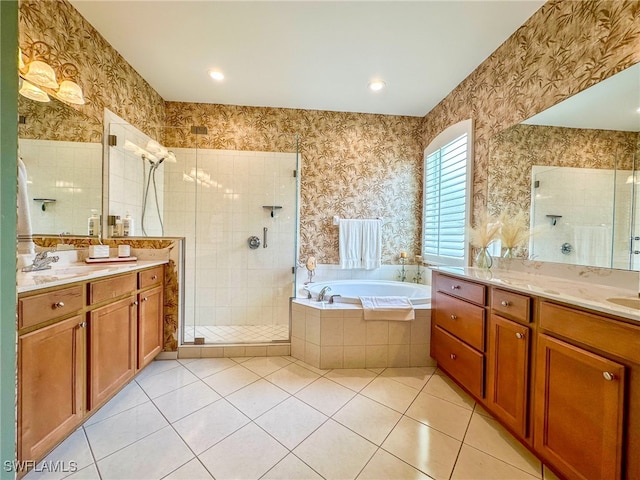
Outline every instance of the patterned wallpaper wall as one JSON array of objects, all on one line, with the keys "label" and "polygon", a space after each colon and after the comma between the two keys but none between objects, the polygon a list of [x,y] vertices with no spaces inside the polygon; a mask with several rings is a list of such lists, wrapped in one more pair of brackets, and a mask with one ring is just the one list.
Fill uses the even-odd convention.
[{"label": "patterned wallpaper wall", "polygon": [[[302,160],[300,234],[302,259],[315,254],[319,263],[338,263],[338,228],[332,225],[332,217],[353,218],[383,217],[383,263],[396,263],[400,251],[417,253],[420,240],[422,153],[419,142],[418,130],[421,118],[411,117],[334,112],[167,102],[167,125],[182,127],[201,125],[208,127],[208,134],[200,139],[200,146],[217,149],[295,152],[295,135],[299,135]],[[180,135],[185,129],[173,131],[169,128],[164,143],[172,147],[195,147],[195,135]]]},{"label": "patterned wallpaper wall", "polygon": [[510,207],[512,211],[523,210],[528,214],[531,203],[531,165],[607,169],[631,169],[638,139],[638,133],[630,132],[556,127],[518,124],[494,136],[490,146],[487,207],[492,215],[497,215],[506,207]]},{"label": "patterned wallpaper wall", "polygon": [[19,114],[27,117],[27,125],[20,125],[19,134],[20,138],[33,138],[53,140],[100,142],[102,138],[104,106],[111,110],[148,134],[153,135],[152,126],[164,124],[164,100],[66,0],[21,0],[19,4],[19,44],[27,61],[32,53],[31,45],[37,41],[44,42],[51,47],[47,61],[55,69],[68,61],[78,67],[77,83],[82,87],[86,103],[82,106],[68,106],[56,101],[45,104],[29,100],[19,95]]},{"label": "patterned wallpaper wall", "polygon": [[588,1],[550,0],[424,118],[421,135],[424,147],[446,127],[468,118],[474,119],[474,142],[475,154],[474,177],[474,219],[486,209],[490,143],[493,135],[636,63],[640,60],[640,1]]}]

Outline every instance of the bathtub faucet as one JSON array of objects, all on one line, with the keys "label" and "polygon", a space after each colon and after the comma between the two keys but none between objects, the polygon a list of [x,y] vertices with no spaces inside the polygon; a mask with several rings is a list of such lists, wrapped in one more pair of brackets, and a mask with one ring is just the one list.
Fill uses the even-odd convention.
[{"label": "bathtub faucet", "polygon": [[318,295],[318,301],[320,302],[324,301],[324,298],[327,291],[331,291],[331,287],[330,286],[326,286],[322,288]]}]

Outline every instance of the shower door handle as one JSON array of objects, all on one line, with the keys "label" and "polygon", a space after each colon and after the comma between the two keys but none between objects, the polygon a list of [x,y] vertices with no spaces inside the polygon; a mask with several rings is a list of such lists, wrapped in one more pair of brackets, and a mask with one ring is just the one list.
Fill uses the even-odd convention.
[{"label": "shower door handle", "polygon": [[263,229],[263,248],[267,248],[267,235],[268,229],[269,228],[265,227]]}]

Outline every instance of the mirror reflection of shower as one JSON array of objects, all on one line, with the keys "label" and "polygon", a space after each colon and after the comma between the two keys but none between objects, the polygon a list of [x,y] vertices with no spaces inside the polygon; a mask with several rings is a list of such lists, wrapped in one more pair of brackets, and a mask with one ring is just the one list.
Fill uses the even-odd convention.
[{"label": "mirror reflection of shower", "polygon": [[[158,189],[156,179],[156,172],[162,163],[166,160],[175,163],[176,159],[175,154],[164,147],[154,140],[150,140],[147,144],[146,149],[141,155],[143,162],[143,176],[146,180],[143,188],[142,201],[141,228],[143,236],[148,236],[145,226],[145,220],[147,216],[147,207],[149,194],[151,185],[153,186],[153,192],[155,203],[155,210],[160,226],[161,236],[164,236],[164,227],[162,215],[158,197]],[[149,165],[148,173],[146,170],[147,161]]]}]

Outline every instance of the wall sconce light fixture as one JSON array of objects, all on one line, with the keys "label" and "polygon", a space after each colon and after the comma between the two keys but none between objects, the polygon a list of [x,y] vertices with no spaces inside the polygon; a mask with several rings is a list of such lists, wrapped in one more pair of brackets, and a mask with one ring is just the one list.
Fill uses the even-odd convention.
[{"label": "wall sconce light fixture", "polygon": [[[58,67],[58,74],[49,64],[51,47],[44,42],[38,41],[29,46],[29,62],[25,64],[21,50],[19,50],[19,74],[22,79],[19,93],[28,98],[42,102],[48,102],[50,95],[64,102],[77,105],[85,104],[81,87],[74,81],[79,73],[76,66],[70,63],[64,63]],[[57,77],[64,79],[59,84]]]}]

